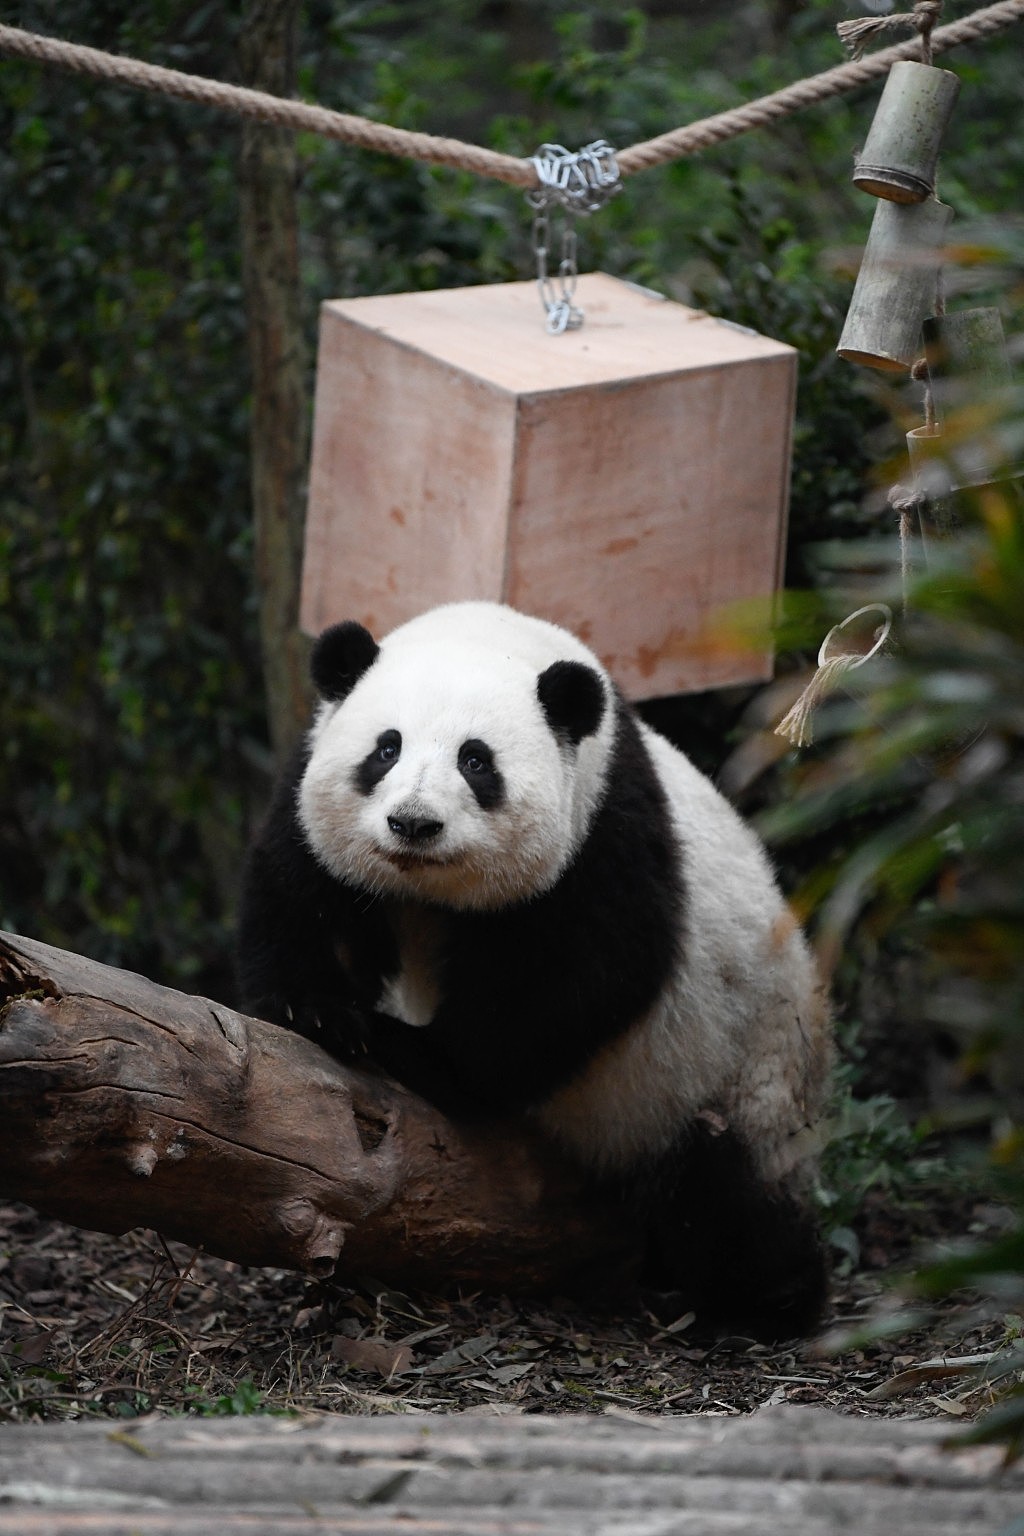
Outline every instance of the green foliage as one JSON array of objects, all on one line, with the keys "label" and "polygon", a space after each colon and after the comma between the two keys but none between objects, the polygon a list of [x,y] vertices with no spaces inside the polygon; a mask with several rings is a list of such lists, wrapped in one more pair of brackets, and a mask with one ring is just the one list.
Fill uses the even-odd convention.
[{"label": "green foliage", "polygon": [[920,1001],[927,1018],[959,1034],[977,1066],[999,1049],[1012,1081],[1024,1000],[1024,804],[1021,775],[1024,729],[1019,682],[1024,674],[1024,519],[1020,497],[1012,486],[987,490],[975,500],[976,524],[933,554],[929,572],[914,585],[911,610],[894,655],[875,661],[855,703],[839,700],[821,712],[822,734],[831,748],[807,765],[799,798],[774,808],[765,825],[777,837],[816,834],[870,808],[884,812],[871,836],[858,837],[851,851],[815,873],[807,892],[821,908],[821,940],[830,954],[837,954],[856,920],[868,921],[875,934],[898,925],[931,957],[931,983]]},{"label": "green foliage", "polygon": [[230,1392],[212,1398],[199,1388],[189,1392],[187,1411],[208,1417],[237,1416],[248,1416],[265,1413],[277,1413],[282,1410],[268,1406],[265,1392],[256,1386],[251,1377],[243,1377],[234,1382]]},{"label": "green foliage", "polygon": [[920,1157],[920,1138],[909,1124],[904,1111],[891,1096],[857,1097],[848,1085],[839,1092],[822,1161],[818,1199],[830,1227],[845,1234],[840,1245],[850,1251],[849,1229],[869,1191],[882,1190],[895,1200],[902,1198],[914,1182],[931,1171],[931,1163]]},{"label": "green foliage", "polygon": [[947,1182],[951,1172],[929,1125],[914,1125],[906,1107],[889,1093],[866,1092],[868,1047],[864,1043],[860,1026],[839,1020],[839,1053],[833,1080],[832,1101],[825,1125],[825,1140],[814,1194],[837,1267],[845,1274],[859,1264],[861,1242],[855,1230],[868,1196],[882,1197],[888,1209],[906,1208],[928,1191]]},{"label": "green foliage", "polygon": [[[856,697],[838,695],[819,712],[818,746],[795,776],[790,797],[765,814],[765,827],[778,842],[810,842],[821,854],[801,893],[806,906],[817,908],[819,945],[832,966],[865,932],[874,940],[897,932],[920,956],[918,995],[901,998],[905,1026],[916,1019],[956,1044],[961,1084],[974,1092],[932,1111],[930,1129],[959,1120],[989,1127],[989,1166],[984,1184],[1010,1200],[1016,1222],[995,1240],[970,1243],[920,1269],[910,1281],[915,1294],[932,1299],[967,1287],[988,1297],[997,1312],[1024,1306],[1024,866],[1024,496],[1013,478],[956,495],[948,507],[961,525],[952,536],[938,537],[933,508],[923,510],[928,533],[893,650],[854,673]],[[1024,464],[1024,391],[1018,387],[989,412],[982,429],[1003,446],[1007,466]],[[1021,232],[1011,226],[994,245],[975,235],[965,249],[997,254],[1010,305],[1024,298]],[[1017,1392],[999,1409],[998,1436],[1024,1445],[1024,1394]],[[977,405],[943,421],[948,442],[983,421]],[[871,549],[877,596],[896,599],[894,575],[880,571],[877,542]],[[885,1116],[869,1130],[882,1133],[882,1169],[896,1161]],[[842,1141],[829,1156],[849,1163],[849,1149]],[[961,272],[952,287],[980,286]]]},{"label": "green foliage", "polygon": [[[184,983],[222,973],[227,895],[243,831],[246,738],[263,730],[251,616],[242,320],[231,138],[211,137],[208,122],[163,101],[5,63],[0,176],[5,213],[0,233],[0,390],[6,403],[0,431],[0,659],[5,680],[0,765],[0,924]],[[222,58],[206,29],[174,24],[172,6],[42,5],[3,8],[4,19],[207,72]]]}]

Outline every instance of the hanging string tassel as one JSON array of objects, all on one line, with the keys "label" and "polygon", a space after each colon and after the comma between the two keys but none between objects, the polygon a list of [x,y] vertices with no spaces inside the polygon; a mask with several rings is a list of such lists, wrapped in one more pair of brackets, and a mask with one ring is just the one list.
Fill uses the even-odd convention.
[{"label": "hanging string tassel", "polygon": [[809,683],[792,707],[775,728],[775,733],[787,739],[796,747],[802,748],[813,743],[813,713],[825,697],[835,689],[841,676],[852,668],[860,658],[852,654],[832,657],[819,666]]},{"label": "hanging string tassel", "polygon": [[[893,616],[886,604],[869,604],[857,610],[831,629],[820,647],[816,672],[795,703],[775,728],[775,733],[787,739],[799,749],[813,743],[813,713],[828,694],[834,691],[844,676],[864,664],[882,649],[889,637]],[[867,650],[839,649],[850,638],[842,633],[855,621],[869,614],[881,615],[882,622],[873,626],[870,646]]]}]

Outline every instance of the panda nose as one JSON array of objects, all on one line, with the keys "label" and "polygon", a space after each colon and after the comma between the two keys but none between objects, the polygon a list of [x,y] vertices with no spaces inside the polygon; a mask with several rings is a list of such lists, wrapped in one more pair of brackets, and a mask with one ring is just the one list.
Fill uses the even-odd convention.
[{"label": "panda nose", "polygon": [[390,829],[397,837],[407,842],[423,842],[434,838],[444,829],[442,821],[412,814],[403,814],[399,816],[388,815],[387,822]]}]

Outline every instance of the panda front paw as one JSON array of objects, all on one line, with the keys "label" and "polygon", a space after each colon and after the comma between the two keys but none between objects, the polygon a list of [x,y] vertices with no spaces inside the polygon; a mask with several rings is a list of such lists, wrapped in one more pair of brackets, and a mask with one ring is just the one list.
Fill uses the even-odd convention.
[{"label": "panda front paw", "polygon": [[358,1062],[365,1058],[369,1050],[370,1026],[366,1015],[354,1005],[340,1005],[333,999],[329,1001],[313,997],[305,1000],[296,1011],[296,1020],[292,1027],[320,1046],[335,1058],[344,1062]]},{"label": "panda front paw", "polygon": [[336,998],[308,993],[300,997],[293,995],[267,1001],[259,1012],[260,1016],[316,1043],[333,1056],[342,1061],[359,1061],[367,1054],[370,1031],[366,1015],[355,1006],[339,1004]]}]

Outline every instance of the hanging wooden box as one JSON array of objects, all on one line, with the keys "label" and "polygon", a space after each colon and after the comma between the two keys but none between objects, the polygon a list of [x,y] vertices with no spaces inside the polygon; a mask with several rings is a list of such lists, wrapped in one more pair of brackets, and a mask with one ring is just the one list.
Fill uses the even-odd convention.
[{"label": "hanging wooden box", "polygon": [[783,562],[796,365],[794,349],[604,275],[581,276],[577,297],[587,316],[581,330],[547,336],[534,282],[326,302],[322,312],[302,602],[302,626],[312,635],[341,618],[359,619],[378,637],[428,606],[461,598],[496,599],[566,626],[593,647],[630,697],[650,697],[764,679],[772,674],[770,650],[708,642],[707,625],[717,609],[775,592]]}]

